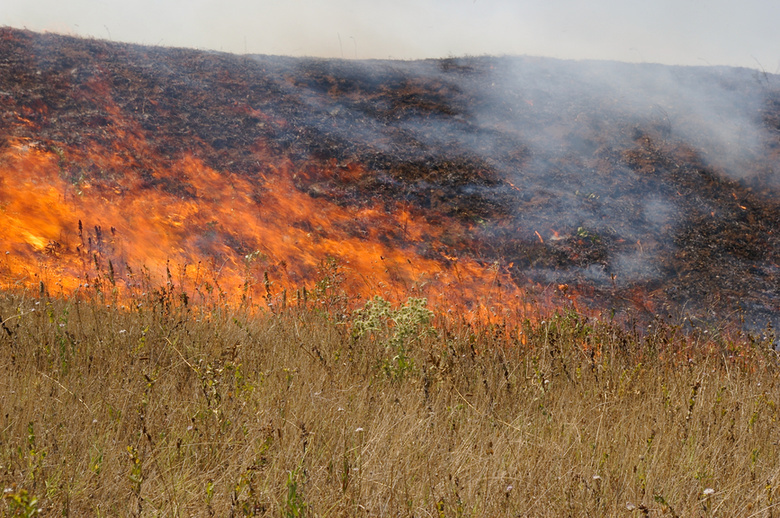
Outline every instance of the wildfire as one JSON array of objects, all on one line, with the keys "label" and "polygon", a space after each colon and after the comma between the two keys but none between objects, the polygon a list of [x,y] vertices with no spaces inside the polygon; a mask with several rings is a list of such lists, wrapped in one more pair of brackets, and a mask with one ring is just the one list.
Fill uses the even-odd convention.
[{"label": "wildfire", "polygon": [[[111,265],[113,282],[119,282],[122,294],[131,294],[136,278],[131,273],[143,267],[155,281],[163,281],[166,269],[175,264],[176,280],[186,289],[201,292],[206,284],[217,285],[235,299],[251,285],[251,294],[259,300],[270,282],[277,293],[313,285],[318,279],[318,267],[325,258],[335,258],[349,271],[344,288],[356,297],[377,294],[396,300],[409,294],[426,295],[439,307],[477,310],[518,309],[521,292],[497,266],[483,266],[473,260],[430,251],[429,243],[441,239],[443,228],[426,223],[400,207],[377,203],[352,210],[301,192],[292,182],[300,170],[287,160],[257,151],[257,156],[271,170],[260,187],[245,178],[213,170],[191,155],[154,171],[154,178],[180,181],[186,188],[187,196],[146,187],[134,169],[122,163],[125,174],[107,186],[66,181],[58,168],[58,154],[15,143],[0,159],[0,202],[7,222],[0,235],[0,244],[6,252],[1,274],[3,289],[43,282],[69,295]],[[120,160],[113,151],[92,147],[87,154],[92,163],[107,164]],[[152,150],[141,148],[136,154],[151,156]],[[134,139],[134,145],[143,146],[143,140]],[[351,174],[359,174],[357,165]],[[424,256],[417,250],[429,250]]]},{"label": "wildfire", "polygon": [[[589,65],[523,59],[464,59],[464,67],[440,67],[435,61],[396,65],[214,55],[185,50],[86,41],[0,28],[0,56],[8,73],[0,74],[0,288],[39,288],[67,296],[99,292],[117,300],[173,285],[193,302],[223,301],[275,306],[333,286],[356,304],[375,295],[394,300],[426,296],[432,307],[487,318],[543,313],[559,304],[594,310],[734,315],[734,304],[747,308],[757,325],[778,313],[778,227],[774,151],[753,150],[738,182],[716,163],[699,103],[678,102],[679,87],[667,98],[682,132],[649,119],[640,106],[664,97],[663,91],[631,97],[645,68],[614,68],[633,87],[617,92],[590,84]],[[726,106],[753,107],[765,102],[765,113],[739,113],[738,121],[765,119],[767,149],[777,149],[777,94],[750,81],[737,90],[717,83],[722,71],[680,71],[687,96],[705,89]]]}]

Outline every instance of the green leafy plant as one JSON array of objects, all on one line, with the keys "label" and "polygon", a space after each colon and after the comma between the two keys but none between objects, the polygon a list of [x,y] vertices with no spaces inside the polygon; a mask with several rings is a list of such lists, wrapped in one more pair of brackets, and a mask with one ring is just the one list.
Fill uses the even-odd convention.
[{"label": "green leafy plant", "polygon": [[288,518],[296,518],[304,516],[308,506],[304,499],[299,486],[300,472],[300,467],[288,473],[287,482],[286,481],[287,493],[284,505],[284,515]]},{"label": "green leafy plant", "polygon": [[5,493],[4,498],[8,507],[9,516],[16,517],[23,517],[27,518],[35,516],[41,513],[42,509],[38,505],[38,499],[23,489],[18,490],[12,489]]},{"label": "green leafy plant", "polygon": [[377,295],[354,314],[352,333],[355,338],[369,336],[378,337],[384,346],[386,354],[380,361],[380,367],[390,379],[399,380],[415,370],[414,360],[409,354],[410,346],[417,344],[426,337],[435,336],[436,332],[431,323],[433,314],[427,307],[427,300],[423,298],[409,298],[401,307],[393,308],[391,303]]}]

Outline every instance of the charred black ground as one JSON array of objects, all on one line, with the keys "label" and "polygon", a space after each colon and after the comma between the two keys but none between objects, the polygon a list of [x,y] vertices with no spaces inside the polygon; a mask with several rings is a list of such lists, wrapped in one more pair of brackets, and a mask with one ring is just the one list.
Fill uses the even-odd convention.
[{"label": "charred black ground", "polygon": [[[593,307],[622,310],[631,306],[654,316],[692,316],[705,319],[744,318],[749,328],[780,324],[780,83],[777,77],[746,69],[677,67],[525,58],[468,58],[409,62],[328,60],[236,55],[129,45],[0,28],[0,147],[17,137],[30,138],[50,149],[87,149],[90,145],[114,146],[117,153],[133,154],[106,131],[111,122],[105,100],[108,95],[124,117],[135,121],[159,156],[172,161],[189,152],[212,167],[256,179],[258,201],[262,198],[262,175],[270,173],[252,152],[259,143],[308,166],[295,183],[303,193],[345,205],[404,200],[411,211],[430,222],[444,224],[454,217],[472,231],[455,232],[430,247],[492,263],[509,264],[516,283],[534,289],[555,289],[565,284]],[[101,169],[63,155],[62,171],[110,189],[124,172]],[[150,177],[143,189],[163,189],[183,197],[195,196],[186,182]],[[358,163],[370,172],[359,177],[323,175],[318,164],[347,168]],[[145,156],[132,156],[139,168],[153,167]]]}]

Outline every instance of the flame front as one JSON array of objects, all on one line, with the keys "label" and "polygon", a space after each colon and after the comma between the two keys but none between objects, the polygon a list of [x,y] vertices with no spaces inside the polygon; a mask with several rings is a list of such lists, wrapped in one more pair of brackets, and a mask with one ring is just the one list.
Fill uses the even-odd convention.
[{"label": "flame front", "polygon": [[663,69],[634,65],[567,63],[529,58],[478,58],[400,63],[330,61],[259,56],[236,56],[90,41],[0,28],[0,131],[0,288],[44,287],[48,292],[69,295],[97,290],[122,299],[172,284],[194,300],[274,304],[328,280],[334,263],[345,272],[339,287],[357,303],[375,295],[398,301],[411,296],[428,298],[431,305],[485,318],[542,314],[564,302],[582,310],[671,315],[731,318],[743,307],[755,329],[776,320],[780,310],[780,216],[775,165],[780,142],[780,88],[758,87],[740,71]]},{"label": "flame front", "polygon": [[[160,283],[167,268],[183,288],[201,292],[205,286],[218,286],[234,300],[250,286],[250,294],[259,298],[267,288],[264,278],[270,279],[276,292],[311,286],[318,280],[318,267],[326,257],[337,259],[348,271],[345,288],[358,298],[377,294],[396,300],[408,295],[428,296],[440,307],[495,312],[496,308],[518,310],[521,292],[496,265],[485,266],[471,259],[460,259],[431,251],[430,244],[441,240],[442,227],[428,224],[401,207],[375,203],[354,210],[299,191],[292,180],[301,173],[290,161],[259,150],[254,153],[271,173],[257,183],[230,173],[216,172],[191,155],[154,171],[154,178],[177,183],[180,195],[144,185],[155,184],[140,177],[131,163],[124,163],[116,151],[92,147],[79,159],[126,173],[102,185],[84,181],[68,182],[57,166],[61,156],[28,143],[15,142],[0,160],[0,201],[6,221],[0,237],[5,256],[2,266],[2,287],[7,288],[31,285],[42,281],[65,294],[73,293],[111,265],[112,276],[124,283],[123,294],[132,294],[137,274],[143,267]],[[133,153],[160,164],[141,138],[123,137],[124,144],[138,146]],[[360,165],[353,165],[347,174],[361,175]]]}]

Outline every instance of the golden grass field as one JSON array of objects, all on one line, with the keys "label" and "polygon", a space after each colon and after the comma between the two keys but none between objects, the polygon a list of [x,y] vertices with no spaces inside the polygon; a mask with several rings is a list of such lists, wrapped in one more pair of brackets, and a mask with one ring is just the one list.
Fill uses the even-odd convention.
[{"label": "golden grass field", "polygon": [[419,299],[396,307],[377,298],[359,311],[325,311],[317,301],[276,313],[214,305],[207,309],[187,306],[169,290],[122,305],[98,297],[78,301],[8,293],[0,295],[0,485],[5,490],[1,509],[4,516],[470,516],[780,516],[780,448],[778,358],[771,345],[775,337],[697,328],[682,334],[682,325],[660,324],[641,330],[584,317],[565,307],[544,320],[477,324],[431,314]]}]

